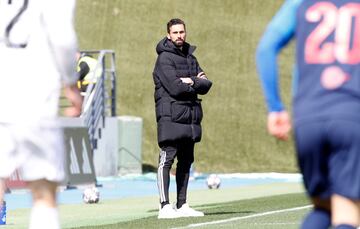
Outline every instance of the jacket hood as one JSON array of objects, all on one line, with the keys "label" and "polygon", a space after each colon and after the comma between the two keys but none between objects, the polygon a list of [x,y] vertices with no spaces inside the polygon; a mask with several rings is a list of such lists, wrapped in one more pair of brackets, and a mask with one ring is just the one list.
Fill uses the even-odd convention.
[{"label": "jacket hood", "polygon": [[184,41],[183,50],[186,52],[184,52],[178,48],[166,37],[165,37],[157,44],[156,49],[157,54],[159,55],[163,52],[169,52],[174,53],[178,55],[185,55],[184,53],[192,54],[195,50],[196,48],[195,46],[191,46],[189,43],[185,42]]}]

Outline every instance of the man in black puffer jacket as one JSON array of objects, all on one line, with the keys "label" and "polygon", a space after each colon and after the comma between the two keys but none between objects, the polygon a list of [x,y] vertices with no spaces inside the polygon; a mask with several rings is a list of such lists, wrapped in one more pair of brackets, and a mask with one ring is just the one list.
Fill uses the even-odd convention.
[{"label": "man in black puffer jacket", "polygon": [[[204,214],[189,207],[186,202],[186,198],[189,175],[191,165],[194,160],[194,143],[201,141],[201,122],[203,114],[200,101],[198,94],[203,95],[208,92],[212,84],[207,78],[205,74],[202,70],[193,54],[195,47],[185,42],[186,34],[185,23],[180,19],[171,19],[167,24],[167,36],[159,42],[156,48],[158,55],[153,74],[155,86],[156,120],[157,120],[158,142],[161,149],[159,160],[158,173],[158,185],[160,197],[161,209],[160,207],[158,218],[171,218],[193,216],[203,216]],[[177,197],[177,202],[174,208],[170,205],[168,192],[170,181],[169,172],[176,156],[178,161],[176,171]]]}]

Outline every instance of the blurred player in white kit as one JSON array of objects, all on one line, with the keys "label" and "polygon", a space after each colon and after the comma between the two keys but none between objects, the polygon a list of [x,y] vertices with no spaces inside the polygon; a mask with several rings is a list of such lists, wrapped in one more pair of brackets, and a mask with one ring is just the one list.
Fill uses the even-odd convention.
[{"label": "blurred player in white kit", "polygon": [[33,197],[33,206],[30,217],[29,229],[54,229],[60,228],[56,200],[56,191],[58,183],[64,179],[64,159],[62,130],[57,123],[59,96],[63,85],[65,89],[65,95],[72,105],[64,111],[66,116],[77,116],[81,113],[82,100],[76,85],[77,80],[75,55],[77,48],[77,40],[73,24],[73,20],[75,8],[75,0],[0,0],[0,140],[0,206],[3,199],[5,186],[3,181],[17,169],[25,181],[27,181]]}]

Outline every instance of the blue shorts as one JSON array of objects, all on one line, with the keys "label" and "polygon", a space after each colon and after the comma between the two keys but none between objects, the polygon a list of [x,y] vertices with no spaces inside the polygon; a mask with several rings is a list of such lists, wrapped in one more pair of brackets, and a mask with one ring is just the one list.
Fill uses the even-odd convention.
[{"label": "blue shorts", "polygon": [[324,199],[328,199],[333,194],[338,194],[356,200],[360,200],[360,123],[346,120],[325,120],[312,122],[302,123],[295,126],[296,147],[299,166],[303,177],[306,190],[311,197],[318,197]]}]

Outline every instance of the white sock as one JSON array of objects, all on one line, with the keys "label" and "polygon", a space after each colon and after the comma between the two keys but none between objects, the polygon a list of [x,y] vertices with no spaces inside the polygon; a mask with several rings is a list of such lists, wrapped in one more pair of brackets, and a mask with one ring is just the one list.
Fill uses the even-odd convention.
[{"label": "white sock", "polygon": [[29,229],[60,229],[60,224],[59,219],[58,212],[57,208],[53,208],[44,206],[34,206],[31,211]]}]

